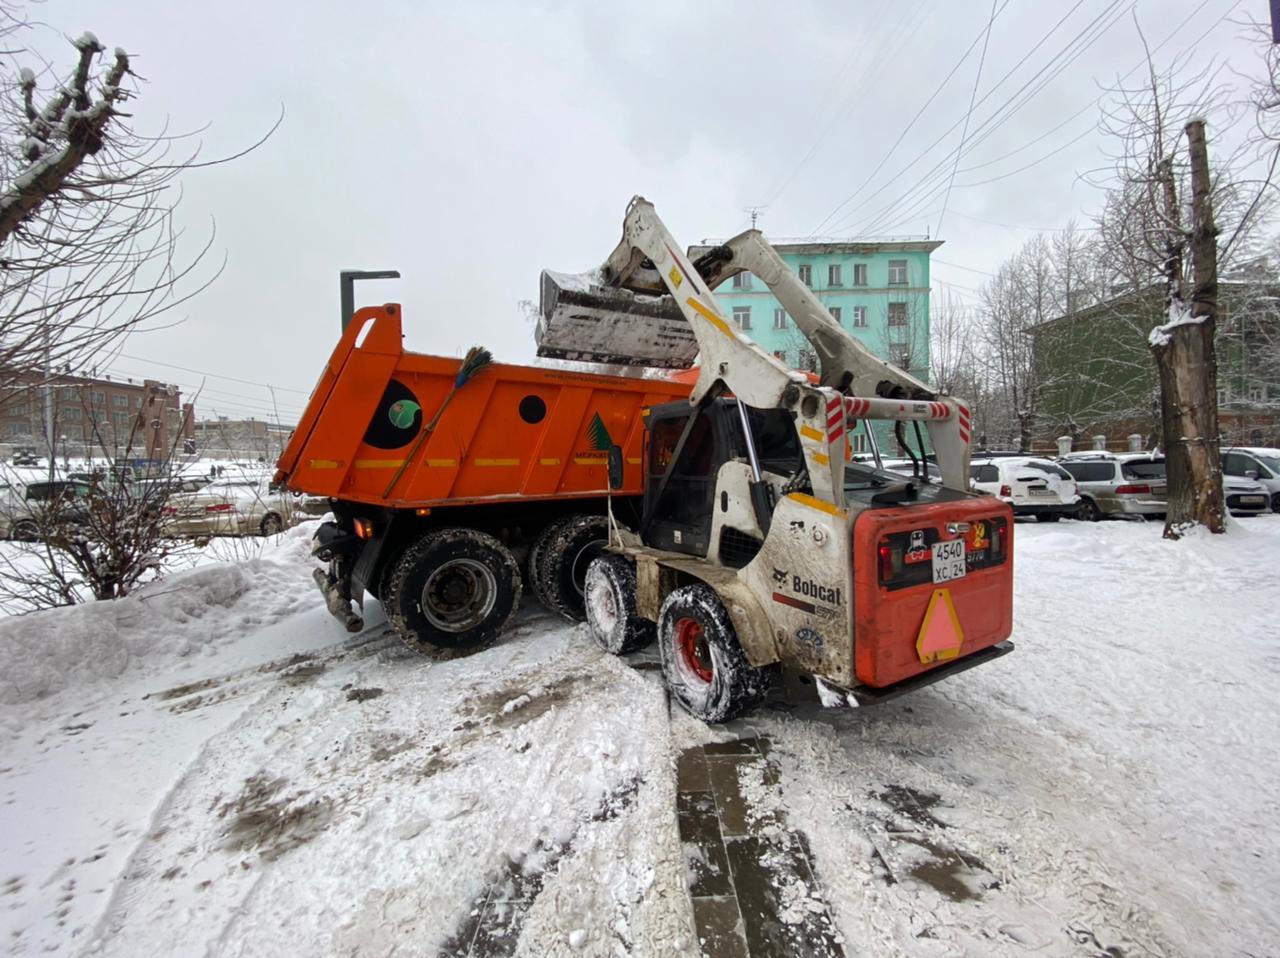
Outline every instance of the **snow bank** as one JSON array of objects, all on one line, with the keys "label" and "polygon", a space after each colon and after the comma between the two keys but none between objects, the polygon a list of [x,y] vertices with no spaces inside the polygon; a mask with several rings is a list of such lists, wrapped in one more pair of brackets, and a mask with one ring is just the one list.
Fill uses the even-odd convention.
[{"label": "snow bank", "polygon": [[311,525],[295,527],[260,558],[195,568],[150,584],[127,598],[112,602],[95,602],[0,620],[0,704],[18,704],[115,679],[133,670],[159,670],[291,615],[315,601],[307,563],[299,561],[310,546]]}]

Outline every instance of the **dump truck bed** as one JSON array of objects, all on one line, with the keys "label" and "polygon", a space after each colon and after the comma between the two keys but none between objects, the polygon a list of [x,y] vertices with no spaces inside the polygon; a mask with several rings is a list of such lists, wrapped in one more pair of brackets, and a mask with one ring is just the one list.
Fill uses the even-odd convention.
[{"label": "dump truck bed", "polygon": [[[395,508],[429,507],[512,499],[550,499],[601,496],[607,489],[607,449],[611,443],[622,447],[625,465],[622,496],[642,493],[643,407],[687,397],[692,385],[675,374],[667,378],[604,375],[523,365],[491,364],[454,391],[461,360],[406,352],[403,347],[400,309],[391,304],[358,310],[334,350],[277,467],[277,479],[293,491]],[[424,441],[420,436],[447,399],[443,413]]]}]

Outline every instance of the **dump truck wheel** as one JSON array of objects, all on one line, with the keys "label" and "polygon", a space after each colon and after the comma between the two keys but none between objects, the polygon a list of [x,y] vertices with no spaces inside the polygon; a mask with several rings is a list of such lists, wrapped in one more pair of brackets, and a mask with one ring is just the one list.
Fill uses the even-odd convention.
[{"label": "dump truck wheel", "polygon": [[571,622],[582,622],[586,616],[583,595],[587,570],[592,560],[601,554],[608,541],[608,525],[605,516],[578,515],[557,523],[538,560],[540,598],[548,608]]},{"label": "dump truck wheel", "polygon": [[768,685],[768,675],[747,662],[729,617],[714,590],[704,584],[682,586],[671,592],[661,607],[657,629],[663,671],[671,693],[690,714],[708,723],[719,723],[734,718],[763,697]]},{"label": "dump truck wheel", "polygon": [[406,548],[386,582],[387,595],[382,600],[389,621],[409,648],[440,657],[451,658],[471,654],[493,643],[516,610],[521,592],[520,568],[508,549],[494,537],[472,529],[456,528],[433,531]]},{"label": "dump truck wheel", "polygon": [[539,603],[551,610],[551,605],[540,584],[542,567],[542,558],[551,539],[558,535],[567,520],[561,518],[550,523],[536,536],[530,548],[526,566],[525,583]]},{"label": "dump truck wheel", "polygon": [[594,638],[605,651],[617,655],[633,652],[649,644],[654,636],[654,623],[638,616],[636,612],[636,577],[634,564],[623,556],[605,552],[591,562],[586,573],[584,592],[585,617]]}]

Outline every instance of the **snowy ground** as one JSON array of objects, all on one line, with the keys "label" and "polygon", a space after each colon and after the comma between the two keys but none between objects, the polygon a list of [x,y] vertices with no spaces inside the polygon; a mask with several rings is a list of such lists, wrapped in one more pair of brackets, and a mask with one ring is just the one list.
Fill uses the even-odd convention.
[{"label": "snowy ground", "polygon": [[462,952],[488,934],[492,954],[698,954],[676,814],[677,761],[684,750],[713,740],[756,735],[769,742],[770,770],[743,763],[738,776],[748,815],[804,833],[816,883],[795,900],[827,902],[846,955],[1270,955],[1278,950],[1280,767],[1272,737],[1280,725],[1279,516],[1240,522],[1228,537],[1165,543],[1155,523],[1017,525],[1016,654],[885,706],[841,713],[776,701],[746,720],[713,732],[669,709],[645,654],[629,662],[599,655],[585,635],[529,604],[503,644],[469,659],[439,664],[401,651],[374,610],[365,633],[350,638],[325,614],[310,582],[305,527],[287,534],[252,560],[189,569],[123,602],[0,621],[0,949],[16,954],[415,955]]}]

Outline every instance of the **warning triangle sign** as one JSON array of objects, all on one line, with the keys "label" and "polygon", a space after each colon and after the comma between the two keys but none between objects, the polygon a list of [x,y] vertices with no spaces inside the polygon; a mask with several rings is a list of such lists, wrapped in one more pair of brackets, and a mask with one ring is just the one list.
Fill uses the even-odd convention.
[{"label": "warning triangle sign", "polygon": [[934,589],[917,640],[917,651],[921,663],[930,663],[956,657],[963,643],[963,633],[949,588]]}]

